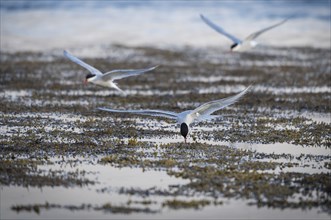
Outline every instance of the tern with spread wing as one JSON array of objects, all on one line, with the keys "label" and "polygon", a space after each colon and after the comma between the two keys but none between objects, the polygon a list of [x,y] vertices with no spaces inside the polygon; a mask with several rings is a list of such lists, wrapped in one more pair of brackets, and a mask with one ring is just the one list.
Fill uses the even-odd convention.
[{"label": "tern with spread wing", "polygon": [[[152,116],[156,116],[163,117],[175,120],[180,127],[180,133],[184,138],[186,144],[186,139],[188,134],[190,130],[190,126],[195,122],[203,121],[208,120],[215,118],[215,115],[211,115],[211,114],[232,104],[239,100],[242,96],[246,94],[250,86],[241,92],[233,96],[221,99],[208,102],[203,104],[197,108],[193,110],[189,110],[178,113],[173,112],[169,111],[157,110],[120,110],[105,108],[98,108],[101,110],[116,113],[128,113],[144,115]],[[216,117],[221,117],[219,116],[216,115]]]},{"label": "tern with spread wing", "polygon": [[201,18],[206,24],[219,33],[229,38],[229,39],[233,41],[233,43],[231,46],[231,51],[245,51],[255,47],[258,43],[254,40],[263,33],[284,23],[288,20],[286,19],[278,23],[251,34],[243,40],[241,40],[225,31],[225,30],[211,21],[201,14],[200,16]]},{"label": "tern with spread wing", "polygon": [[97,85],[113,88],[125,94],[124,91],[119,88],[113,81],[132,76],[136,76],[155,69],[158,66],[150,67],[152,68],[140,69],[124,69],[114,70],[107,72],[103,74],[102,72],[74,56],[70,53],[68,51],[64,50],[64,56],[71,60],[73,62],[83,67],[89,71],[90,73],[86,75],[84,83],[86,84],[89,82],[93,83]]}]

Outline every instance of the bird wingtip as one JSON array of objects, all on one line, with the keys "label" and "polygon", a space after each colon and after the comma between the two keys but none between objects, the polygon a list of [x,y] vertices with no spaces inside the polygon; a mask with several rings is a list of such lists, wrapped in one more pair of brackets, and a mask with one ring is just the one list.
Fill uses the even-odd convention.
[{"label": "bird wingtip", "polygon": [[251,84],[248,86],[239,93],[244,94],[245,94],[252,88],[253,84]]},{"label": "bird wingtip", "polygon": [[64,56],[66,56],[70,55],[69,51],[65,49],[63,51]]},{"label": "bird wingtip", "polygon": [[247,91],[253,87],[254,85],[255,84],[250,84],[245,90]]},{"label": "bird wingtip", "polygon": [[293,16],[295,15],[293,15],[286,17],[283,21],[285,22],[295,17]]}]

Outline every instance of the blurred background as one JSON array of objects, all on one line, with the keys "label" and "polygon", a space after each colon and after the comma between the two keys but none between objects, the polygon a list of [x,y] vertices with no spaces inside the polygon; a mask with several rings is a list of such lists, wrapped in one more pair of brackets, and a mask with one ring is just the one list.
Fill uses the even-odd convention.
[{"label": "blurred background", "polygon": [[248,0],[236,1],[154,1],[150,0],[138,1],[77,1],[45,0],[41,1],[23,0],[12,0],[10,1],[1,1],[1,51],[40,51],[69,49],[90,48],[89,56],[94,56],[92,48],[100,48],[113,44],[118,44],[130,46],[151,46],[161,48],[166,48],[187,46],[202,47],[214,46],[227,49],[231,43],[228,39],[213,30],[201,21],[199,14],[203,14],[232,34],[239,38],[243,38],[256,31],[290,17],[289,21],[283,25],[259,37],[259,43],[272,46],[287,47],[313,47],[330,48],[330,0],[309,1],[305,0],[266,0],[252,1]]}]

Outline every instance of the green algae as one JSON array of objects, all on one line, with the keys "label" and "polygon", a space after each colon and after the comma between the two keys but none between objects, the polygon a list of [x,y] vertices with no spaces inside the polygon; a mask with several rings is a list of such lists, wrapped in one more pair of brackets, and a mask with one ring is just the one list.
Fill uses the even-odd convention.
[{"label": "green algae", "polygon": [[47,164],[51,166],[52,162],[46,161],[26,159],[14,159],[10,160],[6,159],[4,160],[0,160],[0,181],[1,185],[5,185],[9,186],[12,185],[28,187],[29,186],[36,187],[53,186],[51,187],[58,186],[70,187],[75,186],[83,186],[91,184],[95,184],[95,181],[84,178],[85,174],[85,170],[78,170],[71,172],[66,172],[59,170],[50,170],[46,172],[37,166]]},{"label": "green algae", "polygon": [[33,212],[39,215],[42,211],[46,211],[52,209],[65,209],[71,211],[87,210],[89,211],[93,210],[96,211],[100,211],[107,212],[115,214],[122,214],[143,213],[147,213],[151,214],[159,212],[156,210],[152,210],[149,208],[141,208],[126,206],[120,206],[112,205],[111,203],[107,203],[99,206],[93,206],[90,204],[82,204],[78,206],[76,205],[67,205],[53,204],[46,202],[44,203],[46,204],[42,204],[20,205],[15,205],[10,208],[17,213],[22,212]]},{"label": "green algae", "polygon": [[193,200],[189,201],[179,200],[173,199],[175,200],[168,200],[163,203],[162,206],[171,208],[172,209],[180,209],[185,208],[183,209],[191,208],[198,209],[211,204],[212,203],[208,200]]}]

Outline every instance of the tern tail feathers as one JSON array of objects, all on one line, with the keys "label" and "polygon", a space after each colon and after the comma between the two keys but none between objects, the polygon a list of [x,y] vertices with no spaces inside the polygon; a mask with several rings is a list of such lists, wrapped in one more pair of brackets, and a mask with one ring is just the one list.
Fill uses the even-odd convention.
[{"label": "tern tail feathers", "polygon": [[115,88],[117,90],[123,94],[125,95],[127,94],[114,83],[111,83],[111,87]]}]

